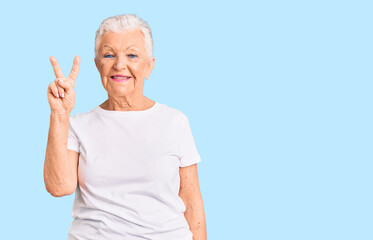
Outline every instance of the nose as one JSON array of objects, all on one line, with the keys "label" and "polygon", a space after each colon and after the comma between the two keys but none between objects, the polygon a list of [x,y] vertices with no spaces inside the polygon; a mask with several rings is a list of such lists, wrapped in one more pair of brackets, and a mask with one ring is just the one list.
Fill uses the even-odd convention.
[{"label": "nose", "polygon": [[119,69],[124,69],[126,67],[127,63],[127,61],[126,56],[118,55],[116,59],[113,67],[116,69],[121,70]]}]

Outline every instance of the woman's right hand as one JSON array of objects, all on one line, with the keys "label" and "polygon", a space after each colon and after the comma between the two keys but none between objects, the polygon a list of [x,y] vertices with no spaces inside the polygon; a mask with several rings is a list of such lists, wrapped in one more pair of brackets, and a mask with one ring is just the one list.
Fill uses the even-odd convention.
[{"label": "woman's right hand", "polygon": [[[66,114],[70,114],[74,106],[75,102],[75,93],[74,89],[75,83],[79,70],[80,60],[79,56],[75,56],[73,66],[71,70],[70,75],[67,77],[64,76],[58,63],[55,57],[51,56],[50,60],[53,67],[56,78],[54,81],[49,84],[47,93],[50,106],[51,110],[51,113]],[[59,80],[60,79],[64,82],[60,82]]]}]

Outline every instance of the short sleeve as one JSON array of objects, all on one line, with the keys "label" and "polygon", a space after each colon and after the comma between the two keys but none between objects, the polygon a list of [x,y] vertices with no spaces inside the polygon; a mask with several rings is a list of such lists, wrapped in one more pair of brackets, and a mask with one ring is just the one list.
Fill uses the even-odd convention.
[{"label": "short sleeve", "polygon": [[184,114],[183,113],[182,118],[181,144],[180,151],[181,149],[180,163],[180,167],[185,167],[197,163],[201,161],[201,158],[197,150],[194,139],[189,122],[188,117]]},{"label": "short sleeve", "polygon": [[80,150],[80,143],[77,137],[72,125],[72,120],[70,116],[69,122],[68,137],[68,141],[67,148],[69,149],[77,152],[80,153],[79,148]]}]

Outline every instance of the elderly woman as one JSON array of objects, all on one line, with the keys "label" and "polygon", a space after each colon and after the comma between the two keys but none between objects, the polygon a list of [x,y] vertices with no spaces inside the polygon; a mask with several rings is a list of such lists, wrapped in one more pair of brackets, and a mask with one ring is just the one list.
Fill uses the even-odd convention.
[{"label": "elderly woman", "polygon": [[85,113],[78,113],[70,117],[75,101],[74,85],[79,71],[80,59],[76,56],[69,77],[64,76],[55,58],[50,58],[56,78],[48,87],[48,99],[51,109],[49,132],[44,169],[44,178],[47,191],[55,197],[59,197],[76,193],[72,212],[74,219],[68,232],[69,240],[97,239],[102,240],[131,239],[174,240],[206,240],[206,229],[204,209],[198,181],[197,163],[202,161],[197,151],[187,116],[181,111],[150,99],[143,95],[144,78],[148,79],[153,68],[155,59],[152,55],[153,45],[151,30],[147,23],[133,14],[109,17],[103,21],[96,33],[95,46],[95,64],[101,76],[101,81],[108,94],[108,100]]}]

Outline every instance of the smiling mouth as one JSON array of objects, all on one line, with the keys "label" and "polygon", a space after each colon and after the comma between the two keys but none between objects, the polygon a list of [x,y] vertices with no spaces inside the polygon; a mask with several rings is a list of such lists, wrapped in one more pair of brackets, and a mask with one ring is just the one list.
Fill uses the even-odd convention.
[{"label": "smiling mouth", "polygon": [[115,75],[110,77],[113,81],[118,82],[125,82],[130,81],[128,80],[132,77],[121,75]]},{"label": "smiling mouth", "polygon": [[118,80],[127,80],[131,77],[125,76],[111,76],[110,78]]}]

